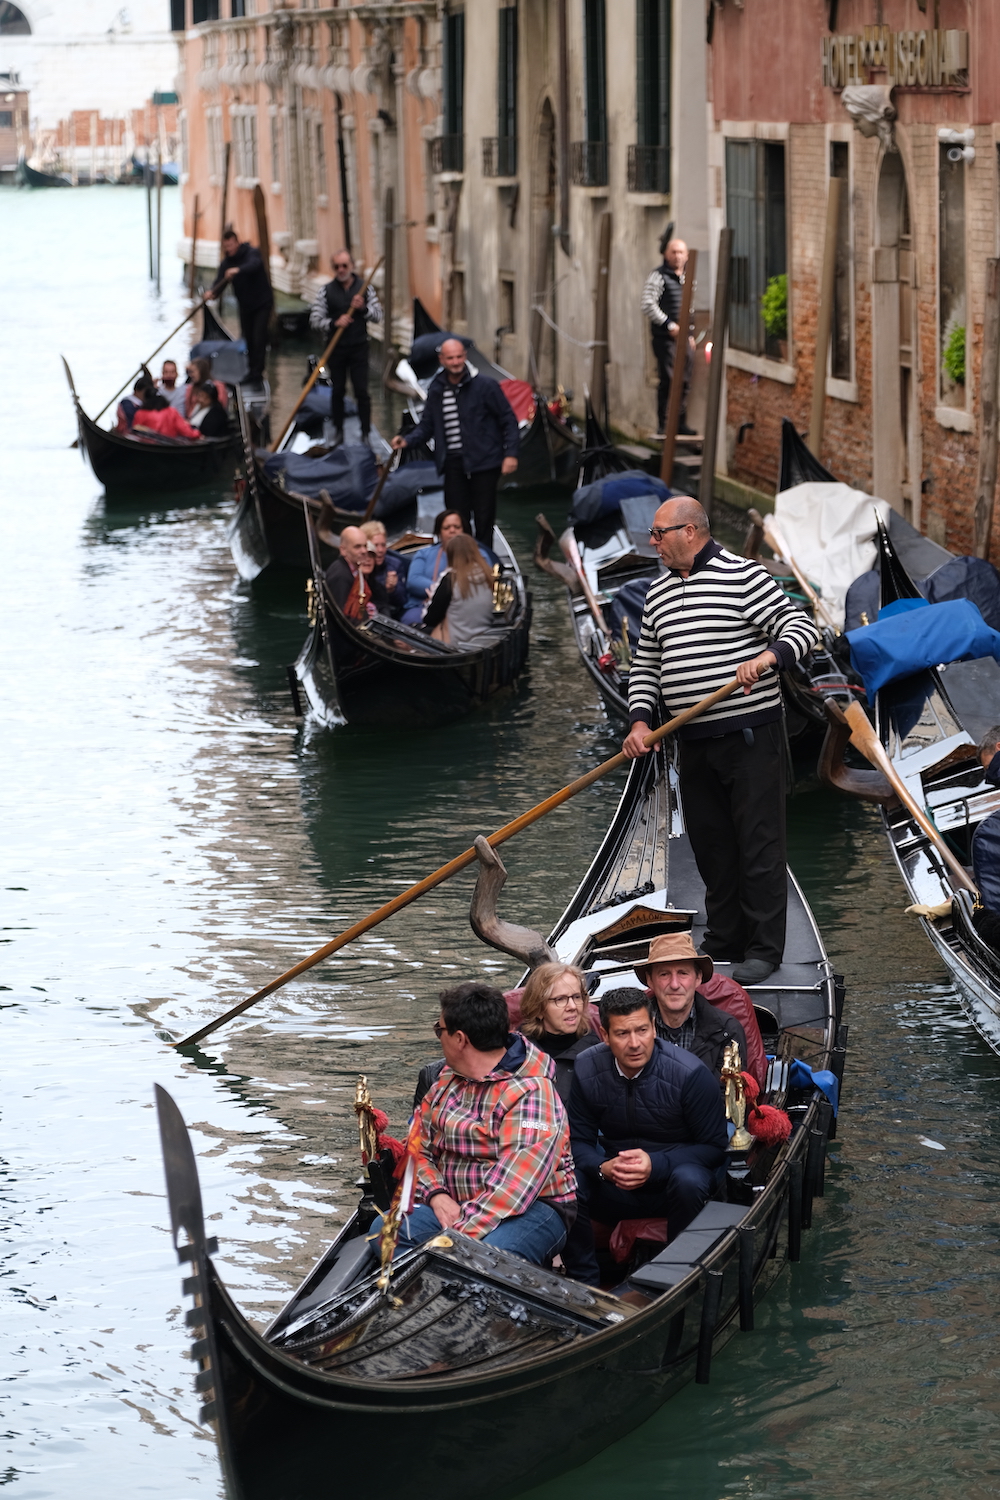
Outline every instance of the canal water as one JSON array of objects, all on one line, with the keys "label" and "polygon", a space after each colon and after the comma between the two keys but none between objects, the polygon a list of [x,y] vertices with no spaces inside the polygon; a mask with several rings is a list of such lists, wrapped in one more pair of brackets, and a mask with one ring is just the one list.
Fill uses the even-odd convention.
[{"label": "canal water", "polygon": [[[0,451],[3,456],[2,929],[2,1483],[15,1500],[215,1497],[222,1493],[213,1440],[198,1424],[177,1267],[170,1243],[152,1096],[154,1080],[173,1091],[191,1128],[223,1274],[243,1309],[260,1321],[282,1300],[350,1209],[358,1167],[351,1097],[359,1071],[401,1129],[417,1067],[433,1054],[437,989],[475,973],[510,982],[517,967],[475,943],[466,920],[471,876],[456,879],[211,1039],[198,1063],[179,1058],[169,1045],[472,841],[613,752],[617,741],[574,654],[561,589],[536,573],[531,670],[517,695],[459,726],[423,734],[300,731],[292,717],[284,674],[307,630],[300,586],[255,592],[236,578],[225,536],[232,499],[223,491],[112,505],[81,458],[59,355],[66,354],[86,408],[95,412],[182,316],[176,194],[165,193],[165,277],[159,298],[146,279],[144,202],[134,189],[1,193]],[[716,1361],[709,1388],[689,1387],[648,1423],[579,1471],[531,1492],[535,1500],[681,1496],[688,1500],[783,1500],[1000,1494],[997,1309],[1000,1062],[971,1028],[936,957],[910,919],[872,812],[826,792],[805,775],[791,803],[791,856],[847,988],[851,1046],[838,1138],[801,1264],[787,1271],[759,1310],[756,1333],[736,1336]],[[507,845],[506,915],[546,930],[560,914],[609,820],[621,783],[606,781]],[[561,523],[566,500],[552,495],[502,502],[502,520],[527,568],[537,507]],[[307,348],[286,346],[275,363],[279,398],[296,385]]]}]

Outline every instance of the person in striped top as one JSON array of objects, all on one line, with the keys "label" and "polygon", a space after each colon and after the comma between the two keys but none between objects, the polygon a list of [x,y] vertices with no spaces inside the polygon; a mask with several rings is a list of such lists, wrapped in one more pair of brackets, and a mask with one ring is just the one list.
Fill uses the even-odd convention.
[{"label": "person in striped top", "polygon": [[718,964],[733,964],[732,977],[744,985],[762,983],[780,963],[784,948],[787,886],[785,840],[786,744],[780,683],[775,673],[804,658],[820,638],[813,621],[790,601],[762,565],[729,552],[712,538],[706,512],[695,500],[675,497],[658,508],[650,534],[666,572],[650,586],[629,678],[630,730],[622,749],[630,759],[649,752],[643,743],[662,703],[667,716],[683,711],[736,676],[743,688],[679,730],[681,785],[686,826],[706,892],[707,927],[702,947]]}]

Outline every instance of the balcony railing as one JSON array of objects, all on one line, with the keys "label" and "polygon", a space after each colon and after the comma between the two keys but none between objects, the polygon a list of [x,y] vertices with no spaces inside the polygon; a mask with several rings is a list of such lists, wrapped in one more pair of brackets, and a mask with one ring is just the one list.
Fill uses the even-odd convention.
[{"label": "balcony railing", "polygon": [[669,147],[664,145],[630,145],[628,149],[627,178],[628,192],[668,193],[670,189],[670,170]]},{"label": "balcony railing", "polygon": [[460,134],[438,136],[431,141],[431,170],[435,175],[447,172],[462,172],[464,168],[464,137]]},{"label": "balcony railing", "polygon": [[484,177],[509,177],[517,175],[517,137],[502,137],[482,138],[482,171]]},{"label": "balcony railing", "polygon": [[570,157],[571,179],[575,185],[589,187],[603,186],[608,184],[608,142],[594,141],[577,141],[570,144]]}]

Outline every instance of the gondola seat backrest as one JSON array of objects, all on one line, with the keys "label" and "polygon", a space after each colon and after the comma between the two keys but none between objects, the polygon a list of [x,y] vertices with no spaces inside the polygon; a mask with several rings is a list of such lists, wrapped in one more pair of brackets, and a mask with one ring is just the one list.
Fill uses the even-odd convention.
[{"label": "gondola seat backrest", "polygon": [[746,1068],[763,1087],[767,1066],[766,1054],[752,999],[746,990],[731,978],[716,973],[707,981],[699,984],[698,990],[711,1004],[733,1016],[742,1025],[747,1041],[748,1057],[744,1060]]}]

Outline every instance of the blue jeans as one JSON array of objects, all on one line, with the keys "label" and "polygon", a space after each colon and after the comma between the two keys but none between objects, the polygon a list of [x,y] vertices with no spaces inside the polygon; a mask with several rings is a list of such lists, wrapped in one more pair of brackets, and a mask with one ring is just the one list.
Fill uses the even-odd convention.
[{"label": "blue jeans", "polygon": [[[493,1230],[483,1237],[482,1242],[540,1265],[561,1250],[566,1241],[566,1226],[558,1212],[547,1204],[537,1201],[522,1214],[505,1219]],[[419,1245],[441,1233],[446,1233],[430,1206],[419,1204],[404,1221],[396,1250],[407,1250]],[[377,1216],[368,1233],[375,1236],[381,1230],[382,1218]]]}]

